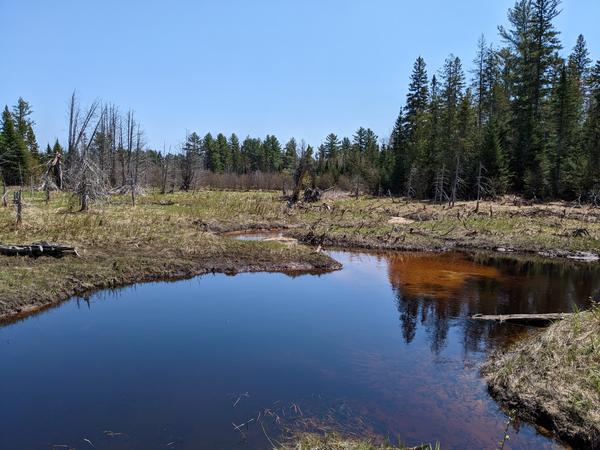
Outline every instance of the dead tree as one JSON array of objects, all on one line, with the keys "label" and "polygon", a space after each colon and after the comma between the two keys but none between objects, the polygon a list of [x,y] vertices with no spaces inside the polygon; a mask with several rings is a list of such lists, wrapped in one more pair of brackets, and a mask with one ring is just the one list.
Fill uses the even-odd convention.
[{"label": "dead tree", "polygon": [[[47,162],[46,167],[43,178],[43,185],[42,187],[45,193],[45,200],[47,204],[50,199],[50,191],[54,189],[62,189],[63,179],[61,157],[61,153],[56,152],[53,158]],[[52,176],[55,181],[52,181]]]},{"label": "dead tree", "polygon": [[449,207],[453,208],[457,199],[459,187],[464,183],[464,181],[461,176],[461,167],[460,158],[457,154],[456,159],[455,170],[453,180],[452,182],[451,195],[449,199]]},{"label": "dead tree", "polygon": [[[70,99],[69,113],[69,123],[67,155],[68,159],[75,157],[80,146],[92,121],[96,115],[99,104],[97,100],[93,102],[84,114],[82,113],[74,91]],[[96,129],[89,140],[88,147],[93,140],[99,124],[97,124]]]},{"label": "dead tree", "polygon": [[2,185],[3,189],[2,196],[2,205],[4,208],[8,207],[7,198],[7,189],[5,179],[0,169],[0,177],[2,180]]},{"label": "dead tree", "polygon": [[406,184],[406,194],[407,198],[413,198],[416,194],[416,192],[414,188],[414,179],[416,175],[417,170],[416,167],[412,166],[409,172],[409,175]]},{"label": "dead tree", "polygon": [[22,188],[14,192],[13,197],[13,205],[15,209],[16,213],[16,223],[17,225],[21,225],[22,221],[22,209],[23,205],[22,200]]},{"label": "dead tree", "polygon": [[166,192],[167,186],[169,179],[169,166],[170,160],[169,156],[165,153],[163,148],[163,154],[159,156],[160,181],[160,192],[163,196]]},{"label": "dead tree", "polygon": [[445,190],[446,182],[446,172],[445,165],[444,163],[438,171],[436,175],[434,190],[434,203],[443,203],[448,196]]},{"label": "dead tree", "polygon": [[298,164],[294,173],[294,188],[291,196],[289,200],[290,204],[294,204],[298,202],[303,183],[304,177],[308,173],[312,170],[312,149],[309,145],[307,148],[303,142],[302,147],[301,157],[299,159]]},{"label": "dead tree", "polygon": [[99,105],[98,101],[94,101],[83,115],[73,92],[69,110],[69,136],[68,149],[70,160],[69,184],[79,199],[80,211],[88,210],[90,200],[95,200],[106,193],[107,189],[103,173],[92,160],[89,150],[104,118],[104,109],[87,139],[87,133],[91,128]]}]

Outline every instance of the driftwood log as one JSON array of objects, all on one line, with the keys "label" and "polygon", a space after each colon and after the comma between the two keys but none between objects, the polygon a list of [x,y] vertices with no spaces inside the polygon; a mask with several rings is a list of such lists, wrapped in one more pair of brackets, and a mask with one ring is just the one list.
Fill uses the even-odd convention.
[{"label": "driftwood log", "polygon": [[35,257],[44,256],[61,257],[65,255],[74,255],[79,256],[75,248],[75,247],[68,246],[61,244],[42,241],[43,242],[37,242],[27,245],[6,245],[0,244],[0,255],[11,256],[30,256]]},{"label": "driftwood log", "polygon": [[476,314],[469,317],[474,320],[504,322],[528,324],[546,324],[551,322],[565,319],[573,315],[572,313],[550,313],[546,314],[518,314],[496,315],[490,315]]}]

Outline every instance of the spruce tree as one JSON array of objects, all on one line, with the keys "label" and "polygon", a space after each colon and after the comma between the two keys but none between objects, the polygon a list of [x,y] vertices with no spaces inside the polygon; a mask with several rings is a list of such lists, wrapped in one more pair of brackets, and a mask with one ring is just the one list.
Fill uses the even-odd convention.
[{"label": "spruce tree", "polygon": [[229,148],[228,144],[227,139],[224,134],[220,133],[219,132],[213,146],[212,163],[212,170],[217,173],[228,172],[232,170],[232,157]]},{"label": "spruce tree", "polygon": [[21,138],[25,143],[28,150],[34,160],[39,161],[39,147],[33,128],[35,122],[30,117],[33,111],[30,105],[23,98],[19,97],[17,104],[13,108],[12,116],[14,120],[15,128]]},{"label": "spruce tree", "polygon": [[285,145],[284,157],[283,158],[283,170],[291,171],[295,168],[298,157],[297,146],[296,140],[292,137]]},{"label": "spruce tree", "polygon": [[0,150],[0,164],[5,182],[9,185],[22,185],[29,175],[30,156],[25,143],[16,129],[12,115],[6,106],[2,114],[2,138]]},{"label": "spruce tree", "polygon": [[238,173],[243,173],[243,166],[242,157],[239,139],[234,132],[230,137],[228,143],[229,153],[231,156],[231,171]]},{"label": "spruce tree", "polygon": [[600,190],[600,59],[593,68],[589,79],[590,99],[590,104],[587,117],[585,124],[584,141],[584,154],[587,161],[587,167],[585,179],[587,188],[590,189]]}]

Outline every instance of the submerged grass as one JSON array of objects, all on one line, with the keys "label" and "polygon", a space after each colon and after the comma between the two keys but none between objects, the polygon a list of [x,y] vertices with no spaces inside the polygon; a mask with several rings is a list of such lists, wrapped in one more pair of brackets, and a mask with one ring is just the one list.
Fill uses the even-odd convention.
[{"label": "submerged grass", "polygon": [[483,367],[482,371],[494,396],[509,409],[515,410],[520,417],[539,424],[553,432],[566,441],[582,448],[598,448],[600,444],[600,307],[596,305],[592,310],[578,313],[567,319],[552,325],[547,329],[503,352],[493,355]]}]

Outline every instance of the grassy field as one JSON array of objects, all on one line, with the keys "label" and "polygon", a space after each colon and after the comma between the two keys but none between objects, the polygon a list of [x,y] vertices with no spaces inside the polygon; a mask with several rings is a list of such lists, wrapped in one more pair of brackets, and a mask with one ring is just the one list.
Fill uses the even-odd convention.
[{"label": "grassy field", "polygon": [[542,425],[578,448],[598,448],[600,444],[600,307],[596,306],[592,310],[579,313],[561,322],[554,324],[536,336],[518,343],[507,351],[493,355],[483,368],[482,372],[487,379],[492,393],[503,404],[524,419]]},{"label": "grassy field", "polygon": [[474,249],[478,248],[536,252],[558,256],[567,256],[579,251],[598,252],[600,248],[600,210],[558,204],[519,206],[509,202],[482,203],[477,211],[474,202],[460,202],[453,208],[421,202],[408,202],[385,198],[362,197],[357,199],[339,194],[329,195],[320,203],[300,204],[290,209],[276,192],[203,191],[162,195],[151,192],[139,197],[136,207],[131,207],[129,196],[112,196],[93,206],[88,212],[78,212],[75,198],[67,193],[55,194],[47,205],[41,193],[24,193],[25,205],[22,225],[16,226],[13,208],[0,208],[0,244],[23,244],[42,240],[76,245],[81,257],[47,258],[0,257],[0,318],[21,314],[94,289],[117,286],[138,281],[190,276],[211,271],[284,270],[288,271],[331,269],[338,267],[329,258],[302,246],[288,247],[275,243],[240,242],[221,236],[224,232],[276,228],[287,229],[286,233],[306,243],[358,248],[412,250]]}]

